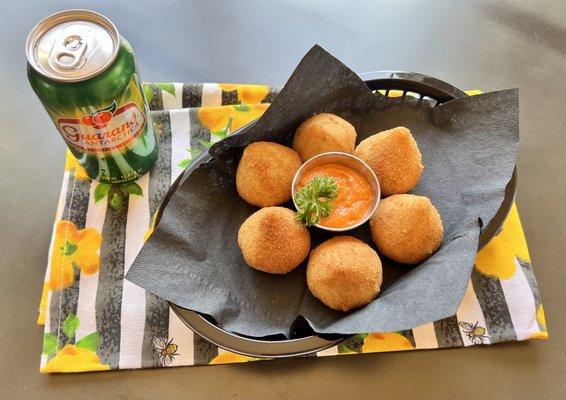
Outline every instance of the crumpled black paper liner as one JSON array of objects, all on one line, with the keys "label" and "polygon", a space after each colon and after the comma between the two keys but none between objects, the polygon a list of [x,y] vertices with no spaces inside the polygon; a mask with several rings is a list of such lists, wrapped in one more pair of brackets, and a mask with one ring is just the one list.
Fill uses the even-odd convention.
[{"label": "crumpled black paper liner", "polygon": [[[302,315],[317,333],[353,334],[362,332],[403,330],[453,315],[462,299],[473,267],[481,226],[486,226],[502,203],[505,187],[511,177],[516,161],[519,107],[518,89],[511,89],[453,100],[435,107],[431,103],[407,97],[393,99],[372,93],[357,75],[320,47],[315,46],[302,60],[281,92],[265,113],[255,124],[213,146],[209,153],[188,168],[169,194],[158,225],[127,274],[127,279],[149,291],[182,307],[212,316],[223,329],[253,337],[281,334],[288,336],[293,322]],[[422,152],[425,168],[421,181],[413,193],[428,196],[438,209],[444,222],[445,240],[439,251],[423,263],[414,267],[395,264],[384,258],[384,284],[378,298],[367,306],[349,313],[336,312],[326,307],[312,296],[306,286],[304,264],[288,275],[278,276],[256,271],[246,265],[236,242],[238,229],[243,221],[257,209],[240,198],[236,192],[234,178],[235,170],[244,147],[253,141],[268,140],[290,145],[296,128],[305,119],[319,112],[332,112],[350,121],[358,131],[357,142],[379,131],[401,125],[410,128]],[[349,233],[372,245],[367,224]],[[332,235],[313,228],[311,232],[313,247]]]}]

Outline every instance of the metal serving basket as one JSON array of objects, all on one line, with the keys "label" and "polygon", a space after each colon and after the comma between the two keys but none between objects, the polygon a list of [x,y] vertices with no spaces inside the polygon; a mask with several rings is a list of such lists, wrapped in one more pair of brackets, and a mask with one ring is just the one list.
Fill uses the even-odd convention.
[{"label": "metal serving basket", "polygon": [[[334,335],[318,335],[313,332],[305,320],[298,320],[294,325],[289,339],[281,336],[276,336],[259,339],[247,337],[226,331],[217,326],[213,319],[209,316],[185,309],[170,303],[171,308],[187,326],[199,335],[220,347],[233,352],[256,357],[280,358],[305,355],[321,351],[337,344],[350,336]],[[400,94],[417,97],[421,101],[433,101],[437,105],[450,100],[467,96],[465,92],[445,82],[432,77],[412,72],[380,71],[361,74],[360,76],[372,91],[378,90],[386,96]],[[495,235],[501,227],[507,216],[513,203],[516,190],[516,169],[506,188],[504,200],[495,216],[482,231],[479,238],[479,249],[483,248]],[[203,153],[193,164],[190,168],[194,169],[200,164],[211,159],[209,153]],[[248,128],[252,123],[239,129],[240,133]],[[174,183],[180,185],[182,179]]]}]

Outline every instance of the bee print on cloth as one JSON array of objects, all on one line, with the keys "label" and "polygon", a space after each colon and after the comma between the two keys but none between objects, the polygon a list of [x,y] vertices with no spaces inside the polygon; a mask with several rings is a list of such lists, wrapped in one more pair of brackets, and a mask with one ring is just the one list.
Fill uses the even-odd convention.
[{"label": "bee print on cloth", "polygon": [[159,356],[162,366],[167,366],[171,364],[175,357],[179,355],[177,352],[178,346],[177,344],[173,343],[173,337],[169,340],[162,338],[153,338],[153,346],[157,352]]},{"label": "bee print on cloth", "polygon": [[463,322],[459,322],[459,325],[472,343],[475,344],[484,344],[484,339],[489,339],[489,335],[486,335],[486,331],[485,327],[479,326],[479,321],[472,325],[471,323],[461,321]]}]

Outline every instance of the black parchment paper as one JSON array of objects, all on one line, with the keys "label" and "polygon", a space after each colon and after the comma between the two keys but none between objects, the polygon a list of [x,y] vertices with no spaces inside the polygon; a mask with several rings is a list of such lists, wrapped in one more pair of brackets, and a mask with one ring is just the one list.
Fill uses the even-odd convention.
[{"label": "black parchment paper", "polygon": [[[453,315],[464,294],[476,254],[479,232],[495,214],[503,199],[505,187],[512,175],[517,152],[519,103],[517,89],[498,91],[456,100],[434,107],[428,102],[407,97],[394,99],[372,93],[358,76],[321,48],[316,45],[304,58],[271,106],[255,124],[213,146],[209,154],[188,168],[169,194],[158,225],[127,274],[127,279],[149,291],[182,307],[211,315],[223,329],[255,337],[278,334],[289,335],[293,322],[300,316],[305,317],[315,332],[345,334],[365,332],[403,330]],[[234,179],[235,169],[244,147],[255,140],[270,140],[290,145],[296,127],[307,118],[319,112],[332,112],[348,120],[357,128],[357,142],[379,131],[401,125],[411,129],[422,153],[425,168],[421,181],[413,193],[427,195],[440,211],[445,229],[444,243],[437,253],[420,265],[413,267],[394,264],[384,259],[384,285],[378,298],[367,306],[349,313],[331,311],[312,296],[306,286],[304,264],[286,276],[271,275],[251,269],[245,263],[236,242],[238,229],[243,221],[258,208],[244,202],[236,192]],[[372,245],[367,224],[350,233]],[[313,227],[311,234],[314,246],[331,236]]]}]

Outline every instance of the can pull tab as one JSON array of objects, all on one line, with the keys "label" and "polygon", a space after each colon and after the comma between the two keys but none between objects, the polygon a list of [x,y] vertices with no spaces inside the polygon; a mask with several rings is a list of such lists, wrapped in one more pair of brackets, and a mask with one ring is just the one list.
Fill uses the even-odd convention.
[{"label": "can pull tab", "polygon": [[83,63],[87,48],[87,41],[78,35],[70,35],[57,42],[52,52],[51,63],[59,69],[70,70],[75,69]]}]

